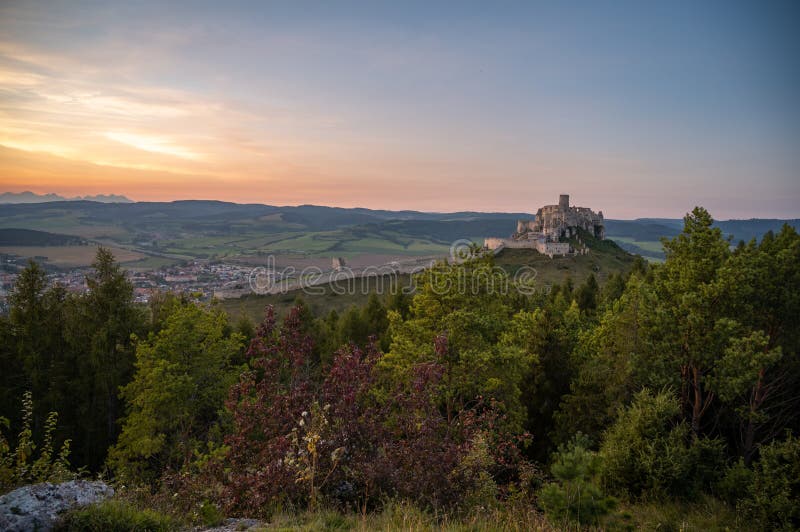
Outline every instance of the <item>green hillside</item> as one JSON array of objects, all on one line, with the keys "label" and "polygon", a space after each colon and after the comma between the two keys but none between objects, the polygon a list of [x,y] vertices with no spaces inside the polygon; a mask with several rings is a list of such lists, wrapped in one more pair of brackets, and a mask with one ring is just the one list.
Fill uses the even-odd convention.
[{"label": "green hillside", "polygon": [[[576,285],[583,283],[590,274],[594,274],[599,284],[603,285],[610,275],[628,271],[637,259],[610,240],[602,241],[584,235],[582,240],[589,248],[589,254],[549,258],[532,249],[505,249],[494,257],[494,264],[507,272],[511,278],[524,266],[535,269],[534,283],[543,290],[571,279]],[[365,304],[370,294],[377,291],[384,298],[388,297],[393,286],[413,288],[413,281],[409,275],[399,275],[395,281],[396,285],[392,285],[389,277],[364,279],[355,279],[353,292],[340,294],[329,285],[318,287],[320,294],[310,294],[297,290],[275,295],[249,295],[241,298],[224,300],[221,305],[234,319],[243,313],[255,321],[261,320],[266,305],[271,305],[283,316],[299,296],[307,302],[316,316],[323,316],[335,309],[339,314],[352,306],[361,306]]]}]

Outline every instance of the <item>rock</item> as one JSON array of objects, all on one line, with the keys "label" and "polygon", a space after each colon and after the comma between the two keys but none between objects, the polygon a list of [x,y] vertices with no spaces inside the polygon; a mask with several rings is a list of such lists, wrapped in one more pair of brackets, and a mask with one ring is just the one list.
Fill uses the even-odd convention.
[{"label": "rock", "polygon": [[223,524],[217,527],[203,528],[197,529],[203,532],[235,532],[256,530],[263,529],[264,523],[256,519],[240,518],[227,518]]},{"label": "rock", "polygon": [[59,484],[43,483],[21,487],[0,497],[0,530],[9,532],[38,531],[45,532],[52,529],[60,514],[71,509],[96,503],[114,495],[114,490],[103,482],[75,480]]}]

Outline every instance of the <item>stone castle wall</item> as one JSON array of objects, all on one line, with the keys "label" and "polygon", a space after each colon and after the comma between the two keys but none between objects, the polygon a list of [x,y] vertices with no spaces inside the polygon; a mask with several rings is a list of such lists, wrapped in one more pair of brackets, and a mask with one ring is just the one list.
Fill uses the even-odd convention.
[{"label": "stone castle wall", "polygon": [[536,216],[533,220],[518,220],[515,233],[509,238],[501,238],[493,237],[485,239],[485,248],[495,250],[503,247],[514,248],[530,248],[551,256],[570,253],[570,244],[560,242],[563,239],[576,237],[579,229],[587,231],[596,238],[605,239],[605,229],[602,211],[596,213],[587,207],[570,207],[569,202],[569,195],[561,194],[557,205],[547,205],[538,209]]},{"label": "stone castle wall", "polygon": [[569,243],[552,242],[548,242],[541,240],[520,240],[508,238],[489,237],[485,239],[484,246],[488,249],[493,251],[501,248],[522,249],[534,249],[540,253],[551,256],[558,255],[565,255],[570,253],[571,247]]}]

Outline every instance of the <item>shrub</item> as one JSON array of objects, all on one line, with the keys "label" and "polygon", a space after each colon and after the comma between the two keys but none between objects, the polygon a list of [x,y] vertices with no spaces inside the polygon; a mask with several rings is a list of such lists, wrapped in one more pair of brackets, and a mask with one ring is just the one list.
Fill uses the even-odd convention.
[{"label": "shrub", "polygon": [[546,484],[539,493],[539,501],[548,516],[556,520],[569,520],[584,524],[597,525],[616,507],[616,500],[605,495],[595,480],[600,468],[600,457],[590,450],[588,439],[579,433],[568,446],[561,446],[555,455],[551,471],[557,482]]},{"label": "shrub", "polygon": [[140,510],[130,503],[116,500],[110,500],[99,504],[73,510],[64,515],[54,528],[55,532],[125,532],[129,531],[166,532],[180,528],[180,523],[168,516],[149,509]]},{"label": "shrub", "polygon": [[[227,438],[225,455],[210,463],[209,471],[223,486],[219,500],[228,512],[262,516],[282,507],[316,509],[321,502],[341,508],[374,508],[390,497],[406,499],[428,508],[452,508],[463,504],[483,506],[498,492],[496,480],[513,481],[521,457],[516,440],[497,427],[507,426],[495,404],[478,400],[469,408],[446,417],[440,407],[444,366],[437,360],[420,363],[410,369],[409,382],[400,383],[379,400],[374,392],[375,368],[380,356],[373,343],[363,350],[353,345],[338,351],[321,384],[315,383],[308,361],[313,349],[294,310],[279,329],[270,310],[250,348],[251,368],[232,389],[228,404],[233,416],[233,432]],[[436,341],[436,354],[446,352],[446,340],[443,336]]]},{"label": "shrub", "polygon": [[755,522],[765,529],[800,530],[800,439],[789,435],[784,441],[776,441],[761,448],[759,461],[754,465],[753,480],[749,487],[748,494],[738,505],[737,510],[746,520]]},{"label": "shrub", "polygon": [[725,469],[725,473],[719,480],[714,487],[714,493],[720,498],[730,505],[735,506],[738,500],[746,497],[753,480],[753,471],[745,465],[744,460],[740,458],[738,461],[730,465]]},{"label": "shrub", "polygon": [[721,441],[693,437],[689,425],[680,419],[680,405],[668,390],[655,394],[646,389],[636,394],[631,405],[620,411],[617,421],[607,431],[600,450],[602,461],[602,477],[604,484],[616,493],[626,493],[634,497],[645,495],[658,497],[665,496],[689,497],[711,484],[723,469],[723,450]]},{"label": "shrub", "polygon": [[[51,411],[45,422],[44,432],[38,457],[35,452],[38,447],[33,438],[32,422],[34,405],[31,392],[24,392],[22,409],[23,427],[18,436],[16,448],[12,450],[8,440],[0,431],[0,494],[22,484],[45,482],[61,482],[75,478],[78,474],[71,471],[69,462],[70,440],[64,441],[59,452],[55,456],[53,436],[57,426],[58,414]],[[0,425],[9,426],[7,418],[0,418]]]}]

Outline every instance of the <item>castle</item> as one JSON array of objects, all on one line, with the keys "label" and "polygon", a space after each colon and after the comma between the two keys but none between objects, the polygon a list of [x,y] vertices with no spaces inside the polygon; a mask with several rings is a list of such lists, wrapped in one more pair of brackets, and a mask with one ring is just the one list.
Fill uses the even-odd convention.
[{"label": "castle", "polygon": [[518,220],[515,233],[509,238],[490,237],[485,239],[485,247],[491,250],[498,251],[503,248],[532,248],[551,257],[555,255],[566,255],[572,251],[570,244],[560,240],[576,237],[579,229],[583,229],[596,238],[605,239],[605,231],[604,220],[602,211],[596,213],[589,208],[583,207],[570,207],[569,202],[569,195],[561,194],[557,205],[548,205],[538,209],[536,216],[533,220]]}]

